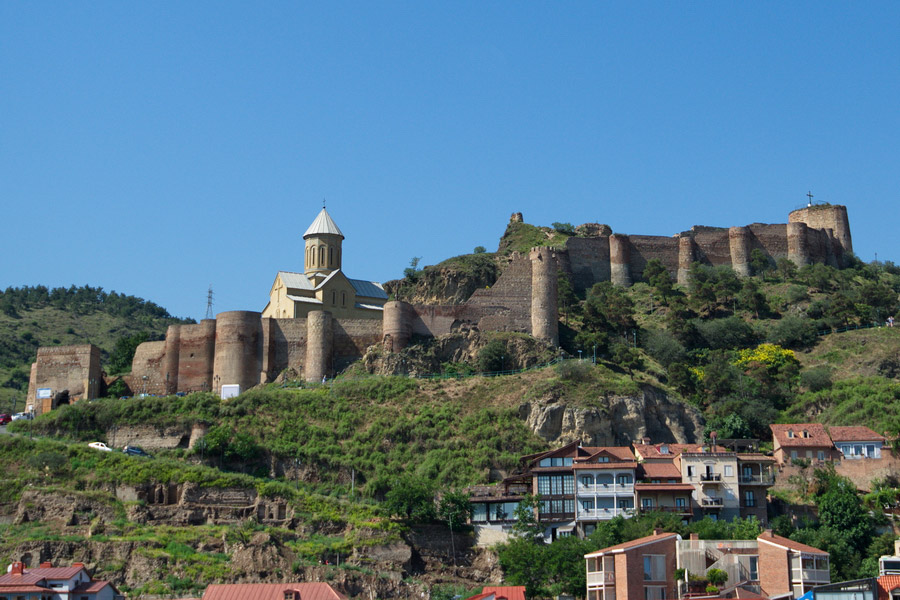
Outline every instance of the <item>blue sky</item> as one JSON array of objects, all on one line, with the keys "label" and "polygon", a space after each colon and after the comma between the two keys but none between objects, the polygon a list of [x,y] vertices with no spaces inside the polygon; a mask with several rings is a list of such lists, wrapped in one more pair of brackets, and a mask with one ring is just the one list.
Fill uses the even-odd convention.
[{"label": "blue sky", "polygon": [[207,287],[214,287],[215,310],[262,310],[277,270],[302,270],[303,233],[327,197],[328,209],[344,233],[344,269],[352,277],[383,281],[400,277],[414,255],[429,265],[482,245],[493,251],[512,212],[522,212],[529,224],[607,222],[616,232],[671,235],[697,224],[723,226],[782,221],[813,192],[816,200],[847,205],[858,256],[899,262],[897,180],[900,157],[900,3],[894,2],[504,2],[134,2],[89,2],[0,2],[0,192],[5,225],[0,241],[0,286],[88,284],[148,298],[178,316],[204,317]]}]

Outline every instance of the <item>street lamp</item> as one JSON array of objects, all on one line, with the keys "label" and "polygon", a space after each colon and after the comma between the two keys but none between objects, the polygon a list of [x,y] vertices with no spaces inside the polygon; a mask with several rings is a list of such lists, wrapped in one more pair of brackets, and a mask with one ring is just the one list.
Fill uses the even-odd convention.
[{"label": "street lamp", "polygon": [[580,348],[578,351],[579,357],[579,361],[583,360],[582,359],[582,351]]},{"label": "street lamp", "polygon": [[143,374],[142,379],[142,396],[146,395],[147,387],[148,376]]}]

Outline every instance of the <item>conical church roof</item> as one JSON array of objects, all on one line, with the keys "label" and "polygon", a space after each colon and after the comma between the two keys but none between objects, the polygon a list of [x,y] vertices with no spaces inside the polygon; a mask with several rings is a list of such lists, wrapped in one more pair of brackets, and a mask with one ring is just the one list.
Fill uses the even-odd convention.
[{"label": "conical church roof", "polygon": [[303,235],[304,238],[311,235],[327,234],[338,235],[342,238],[344,238],[342,233],[324,207],[323,208],[316,218]]}]

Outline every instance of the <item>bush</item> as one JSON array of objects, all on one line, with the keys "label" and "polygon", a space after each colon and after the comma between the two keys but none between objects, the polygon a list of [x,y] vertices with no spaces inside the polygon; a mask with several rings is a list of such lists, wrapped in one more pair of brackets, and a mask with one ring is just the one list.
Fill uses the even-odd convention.
[{"label": "bush", "polygon": [[831,369],[825,365],[804,370],[800,376],[802,386],[811,392],[816,392],[830,388],[832,386],[831,373]]},{"label": "bush", "polygon": [[478,369],[482,372],[492,372],[503,371],[505,367],[505,358],[507,354],[507,348],[505,342],[499,339],[495,339],[490,341],[478,351],[477,360]]},{"label": "bush", "polygon": [[554,368],[560,379],[564,381],[581,382],[585,382],[591,379],[592,364],[588,361],[566,360],[557,364]]},{"label": "bush", "polygon": [[817,340],[817,328],[815,322],[805,317],[787,316],[776,322],[771,328],[768,337],[771,342],[787,348],[804,348],[813,345]]},{"label": "bush", "polygon": [[732,316],[727,318],[696,322],[697,328],[707,347],[714,349],[735,349],[744,348],[755,345],[756,341],[754,332],[751,326],[740,318]]}]

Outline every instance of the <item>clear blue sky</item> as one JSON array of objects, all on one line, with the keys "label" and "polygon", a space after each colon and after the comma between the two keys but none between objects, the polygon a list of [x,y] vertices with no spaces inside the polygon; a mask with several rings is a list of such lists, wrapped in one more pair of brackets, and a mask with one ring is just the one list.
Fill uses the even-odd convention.
[{"label": "clear blue sky", "polygon": [[0,286],[89,284],[150,299],[179,316],[204,317],[207,286],[215,288],[215,310],[262,310],[277,270],[302,270],[303,234],[327,197],[329,211],[345,234],[344,268],[348,276],[383,281],[399,277],[414,255],[425,266],[483,245],[493,251],[513,211],[532,224],[601,222],[619,232],[671,235],[697,224],[723,226],[785,221],[810,189],[817,200],[848,205],[856,252],[861,258],[900,261],[898,186],[900,130],[900,2],[770,2],[11,2],[0,2],[0,191],[4,226],[0,244]]}]

